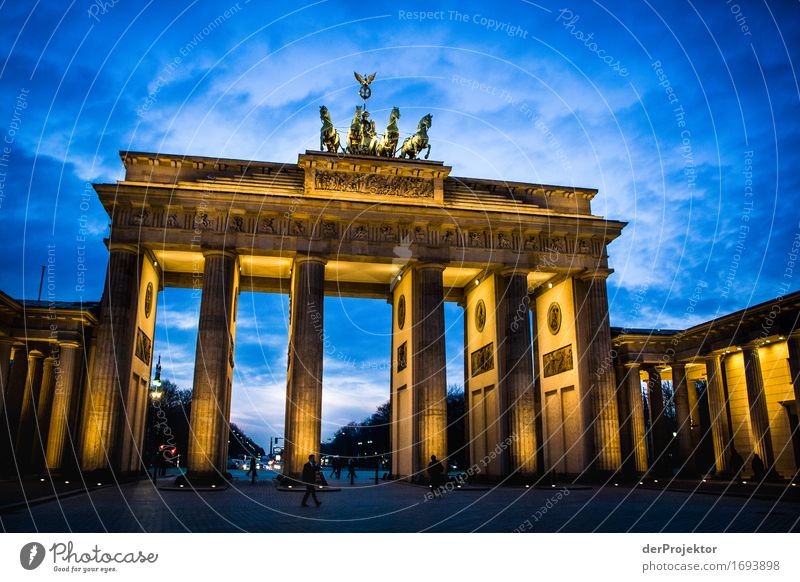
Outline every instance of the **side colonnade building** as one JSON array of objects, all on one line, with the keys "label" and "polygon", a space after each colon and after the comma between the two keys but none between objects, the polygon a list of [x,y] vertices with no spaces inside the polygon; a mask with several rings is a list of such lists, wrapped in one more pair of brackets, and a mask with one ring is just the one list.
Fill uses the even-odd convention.
[{"label": "side colonnade building", "polygon": [[683,330],[612,329],[623,447],[624,466],[630,472],[658,475],[681,474],[753,477],[752,460],[756,454],[764,464],[769,479],[795,479],[800,459],[800,430],[798,426],[798,402],[800,398],[800,293],[793,293]]}]

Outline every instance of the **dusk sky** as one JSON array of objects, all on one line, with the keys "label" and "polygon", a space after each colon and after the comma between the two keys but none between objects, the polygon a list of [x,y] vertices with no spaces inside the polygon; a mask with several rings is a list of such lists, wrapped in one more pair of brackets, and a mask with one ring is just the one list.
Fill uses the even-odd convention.
[{"label": "dusk sky", "polygon": [[[452,2],[147,2],[62,2],[1,2],[0,132],[4,143],[0,158],[0,289],[16,299],[36,299],[41,269],[50,251],[55,258],[58,301],[99,301],[107,259],[108,218],[89,184],[113,182],[123,177],[120,149],[295,163],[299,152],[319,147],[319,105],[327,105],[337,126],[346,127],[359,100],[353,71],[377,74],[369,107],[380,128],[394,105],[401,109],[400,132],[410,134],[423,114],[433,114],[431,158],[453,166],[452,175],[598,188],[593,213],[630,223],[609,249],[614,274],[608,280],[612,326],[681,328],[800,289],[800,270],[792,264],[800,244],[800,91],[794,67],[800,42],[797,2],[718,1],[653,3]],[[366,417],[389,396],[390,306],[384,301],[327,298],[325,330],[336,350],[324,363],[323,438],[344,423]],[[262,444],[283,430],[287,341],[286,296],[243,294],[239,303],[232,419]],[[191,388],[199,303],[188,290],[166,289],[159,296],[155,355],[162,354],[163,376]],[[459,306],[446,304],[448,382],[461,384],[463,328]],[[78,271],[78,255],[85,252],[91,267]],[[77,235],[84,226],[90,234],[83,243]]]}]

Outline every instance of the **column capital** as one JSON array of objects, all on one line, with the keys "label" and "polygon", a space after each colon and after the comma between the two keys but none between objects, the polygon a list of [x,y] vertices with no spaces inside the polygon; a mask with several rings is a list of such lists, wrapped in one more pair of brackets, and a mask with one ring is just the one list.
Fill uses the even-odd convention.
[{"label": "column capital", "polygon": [[294,264],[301,264],[309,262],[323,264],[321,265],[326,265],[328,261],[327,257],[319,255],[305,254],[299,254],[294,257]]},{"label": "column capital", "polygon": [[414,270],[427,270],[429,269],[434,270],[438,270],[442,271],[446,268],[445,264],[438,262],[432,262],[418,261],[413,266]]},{"label": "column capital", "polygon": [[615,270],[608,268],[599,268],[591,271],[586,271],[576,276],[578,278],[585,281],[590,282],[598,280],[606,280]]},{"label": "column capital", "polygon": [[32,349],[28,351],[28,358],[30,359],[34,359],[43,358],[44,356],[43,352],[40,351],[36,349]]},{"label": "column capital", "polygon": [[517,275],[526,277],[531,270],[530,268],[521,268],[517,266],[505,266],[499,270],[499,274],[503,276],[512,276]]},{"label": "column capital", "polygon": [[634,369],[640,369],[641,367],[641,363],[639,362],[627,362],[623,364],[625,368]]},{"label": "column capital", "polygon": [[139,254],[140,250],[138,246],[127,243],[115,242],[109,242],[107,246],[110,253],[111,252],[124,252],[134,254]]},{"label": "column capital", "polygon": [[59,340],[57,344],[60,349],[68,348],[73,349],[77,349],[81,347],[81,344],[76,340]]},{"label": "column capital", "polygon": [[224,256],[235,260],[238,256],[235,252],[230,250],[224,249],[219,249],[205,248],[201,250],[204,257],[205,258],[212,256]]}]

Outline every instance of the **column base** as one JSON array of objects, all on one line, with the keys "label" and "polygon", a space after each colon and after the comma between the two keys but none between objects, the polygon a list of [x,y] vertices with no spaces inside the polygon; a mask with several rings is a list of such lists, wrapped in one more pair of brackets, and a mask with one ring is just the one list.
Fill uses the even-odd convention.
[{"label": "column base", "polygon": [[189,490],[193,488],[226,488],[232,480],[232,476],[228,471],[221,473],[214,472],[212,473],[187,473],[179,476],[174,479],[174,485],[178,488],[185,488]]}]

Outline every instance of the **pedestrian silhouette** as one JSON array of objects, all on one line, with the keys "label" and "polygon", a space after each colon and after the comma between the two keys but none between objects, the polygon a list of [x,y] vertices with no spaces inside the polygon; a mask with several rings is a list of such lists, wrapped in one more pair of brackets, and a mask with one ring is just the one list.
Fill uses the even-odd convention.
[{"label": "pedestrian silhouette", "polygon": [[257,479],[257,475],[256,460],[255,456],[252,456],[250,462],[250,466],[246,476],[251,476],[251,485],[255,485]]},{"label": "pedestrian silhouette", "polygon": [[355,466],[355,462],[354,458],[350,458],[348,462],[348,477],[350,480],[350,484],[352,485],[354,484],[354,480],[356,477]]},{"label": "pedestrian silhouette", "polygon": [[331,461],[331,465],[332,469],[330,474],[330,478],[335,478],[333,477],[340,478],[336,475],[340,472],[340,461],[338,457],[333,457]]},{"label": "pedestrian silhouette", "polygon": [[430,484],[433,490],[434,494],[438,494],[443,482],[444,467],[435,455],[431,455],[431,459],[428,465],[427,470]]},{"label": "pedestrian silhouette", "polygon": [[303,467],[301,478],[306,487],[306,490],[301,503],[301,507],[308,507],[307,502],[310,495],[318,508],[322,503],[317,499],[315,491],[315,485],[317,477],[318,468],[315,461],[315,455],[311,454],[308,458],[308,462]]},{"label": "pedestrian silhouette", "polygon": [[765,467],[764,463],[758,455],[754,454],[751,461],[751,467],[755,481],[760,481],[764,480],[765,476]]},{"label": "pedestrian silhouette", "polygon": [[730,459],[731,469],[732,470],[734,479],[738,478],[744,466],[744,461],[742,457],[735,448],[732,448],[731,457]]}]

